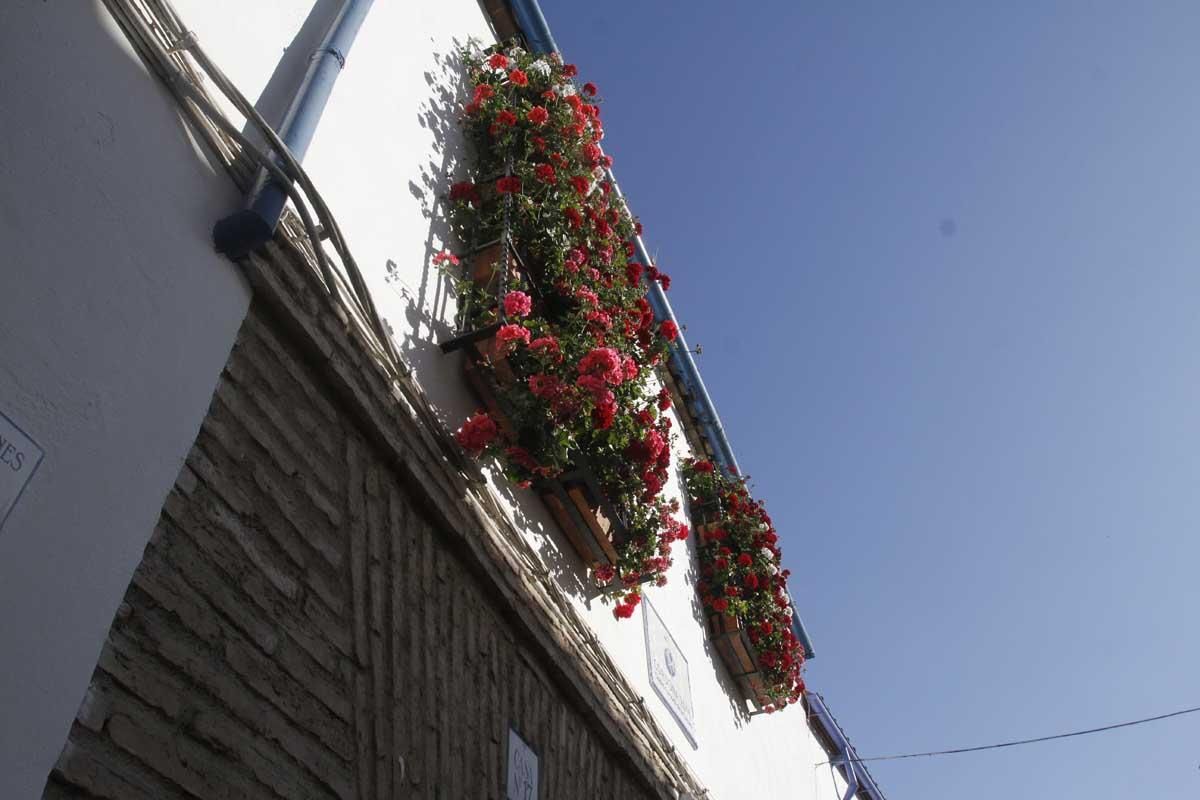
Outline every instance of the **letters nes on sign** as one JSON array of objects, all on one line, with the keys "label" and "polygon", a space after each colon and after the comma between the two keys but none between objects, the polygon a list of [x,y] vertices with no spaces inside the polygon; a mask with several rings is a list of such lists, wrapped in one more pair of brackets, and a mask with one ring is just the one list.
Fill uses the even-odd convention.
[{"label": "letters nes on sign", "polygon": [[0,528],[2,528],[25,487],[42,460],[44,454],[40,447],[5,415],[0,412]]}]

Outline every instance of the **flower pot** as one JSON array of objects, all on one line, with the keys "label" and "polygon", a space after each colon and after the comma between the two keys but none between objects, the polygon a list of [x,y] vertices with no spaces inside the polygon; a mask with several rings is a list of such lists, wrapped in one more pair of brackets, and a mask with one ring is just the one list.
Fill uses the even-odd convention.
[{"label": "flower pot", "polygon": [[596,479],[588,468],[578,466],[553,479],[538,481],[538,492],[572,545],[586,565],[591,569],[604,565],[616,566],[618,561],[617,547],[622,543],[626,535],[626,530],[618,515],[600,491]]},{"label": "flower pot", "polygon": [[447,353],[472,345],[479,340],[491,337],[505,321],[503,306],[503,296],[513,278],[523,279],[525,271],[523,264],[515,249],[502,238],[497,238],[478,247],[465,258],[464,275],[482,295],[482,299],[472,294],[461,300],[456,317],[456,330],[452,338],[440,344],[441,349]]},{"label": "flower pot", "polygon": [[757,653],[739,619],[730,614],[713,612],[709,617],[709,628],[710,638],[723,662],[746,698],[761,708],[770,702],[766,692],[766,684],[758,664]]}]

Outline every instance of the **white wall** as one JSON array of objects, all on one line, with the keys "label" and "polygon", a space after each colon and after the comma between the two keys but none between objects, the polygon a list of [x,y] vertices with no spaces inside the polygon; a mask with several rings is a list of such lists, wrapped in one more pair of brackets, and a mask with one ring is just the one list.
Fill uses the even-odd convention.
[{"label": "white wall", "polygon": [[[475,0],[443,0],[439,2],[376,2],[350,54],[304,164],[339,220],[379,308],[426,393],[449,426],[456,426],[476,405],[460,376],[460,355],[444,356],[436,345],[449,334],[454,304],[430,259],[444,248],[452,249],[441,196],[466,167],[455,121],[463,103],[464,83],[457,70],[455,51],[470,38],[493,42],[489,26]],[[694,540],[677,548],[669,586],[646,591],[687,658],[692,683],[699,747],[694,749],[649,684],[642,618],[617,622],[588,586],[580,562],[542,506],[530,492],[515,491],[502,482],[493,486],[635,687],[716,800],[841,797],[826,767],[812,767],[827,758],[809,731],[801,707],[747,721],[731,708],[736,692],[706,637],[695,591]],[[248,36],[220,32],[226,14],[245,5],[238,0],[176,0],[181,13],[210,53],[251,98],[257,97],[269,75],[263,52],[276,56],[291,36],[249,20],[259,47],[248,47]],[[291,21],[303,18],[310,0],[274,0],[270,12]],[[677,459],[687,452],[682,440],[676,442]],[[667,490],[678,495],[681,489],[676,481]],[[245,12],[265,19],[266,11]]]},{"label": "white wall", "polygon": [[250,298],[234,266],[213,252],[208,236],[213,220],[235,206],[237,197],[226,175],[214,171],[193,147],[169,99],[142,67],[102,8],[91,1],[6,0],[0,4],[0,371],[0,410],[40,444],[46,456],[0,533],[0,798],[37,797],[62,746],[118,604],[157,520],[161,505],[195,436]]},{"label": "white wall", "polygon": [[[26,745],[5,729],[0,760],[0,790],[8,787],[7,764],[26,759],[40,786],[82,690],[110,615],[203,410],[246,301],[232,268],[208,250],[208,226],[237,200],[189,149],[159,92],[152,91],[131,57],[98,27],[93,10],[24,0],[0,13],[0,31],[46,26],[40,42],[22,41],[0,53],[3,108],[19,108],[20,129],[0,128],[0,224],[21,285],[14,296],[3,272],[0,360],[8,385],[0,386],[0,409],[17,419],[47,447],[46,467],[0,536],[0,624],[11,627],[32,613],[39,619],[74,614],[87,633],[69,650],[53,629],[6,637],[53,671],[45,655],[61,653],[62,673],[35,685],[33,667],[3,666],[0,704],[15,702],[20,686],[66,687],[44,719],[53,746]],[[476,406],[459,375],[460,356],[443,357],[436,343],[447,336],[454,305],[430,259],[450,243],[441,196],[464,167],[456,122],[464,91],[454,51],[470,37],[490,42],[491,30],[476,0],[377,1],[351,52],[305,163],[340,223],[396,340],[446,424],[454,427]],[[669,735],[716,800],[840,797],[813,737],[800,708],[747,721],[731,708],[736,692],[707,642],[694,589],[694,541],[677,548],[669,585],[647,593],[689,661],[699,745],[690,744],[648,683],[642,619],[617,622],[589,588],[577,558],[534,496],[499,484],[494,488]],[[271,82],[269,106],[304,66],[304,45],[291,43],[312,9],[312,0],[174,0],[186,26],[247,95],[256,99]],[[57,592],[37,592],[62,578],[87,583],[95,608],[33,608],[33,602],[61,605]],[[125,542],[88,539],[89,530],[124,532]],[[288,46],[289,74],[270,76]],[[39,185],[33,205],[12,187]],[[48,338],[55,325],[62,325],[76,337]],[[74,486],[79,496],[66,501],[62,486]],[[133,163],[133,155],[148,151],[156,156]],[[172,373],[163,363],[189,365]]]}]

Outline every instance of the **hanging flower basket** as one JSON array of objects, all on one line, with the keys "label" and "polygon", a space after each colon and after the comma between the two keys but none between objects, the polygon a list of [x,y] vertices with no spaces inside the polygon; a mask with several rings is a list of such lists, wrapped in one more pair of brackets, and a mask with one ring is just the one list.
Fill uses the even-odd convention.
[{"label": "hanging flower basket", "polygon": [[627,530],[619,514],[604,496],[592,471],[585,466],[578,466],[555,478],[540,480],[536,486],[539,495],[558,523],[579,556],[590,569],[594,570],[605,565],[616,567],[620,561],[617,548],[623,544],[627,536]]},{"label": "hanging flower basket", "polygon": [[721,659],[740,688],[744,696],[754,704],[757,709],[761,710],[771,703],[766,692],[766,683],[759,665],[756,651],[740,621],[734,615],[714,613],[709,616],[709,635]]},{"label": "hanging flower basket", "polygon": [[611,160],[598,145],[604,133],[594,85],[575,83],[576,70],[555,55],[539,56],[514,46],[481,53],[464,49],[461,58],[475,91],[462,116],[472,174],[492,177],[454,183],[449,192],[450,220],[457,239],[467,245],[466,263],[459,277],[457,329],[442,349],[465,352],[464,376],[483,406],[454,435],[468,453],[495,459],[513,484],[535,489],[599,584],[626,590],[614,613],[621,618],[631,615],[645,581],[666,582],[671,543],[686,535],[686,527],[674,518],[679,503],[661,497],[670,473],[670,423],[652,377],[679,331],[672,321],[658,323],[646,296],[649,280],[668,286],[670,278],[653,266],[633,262],[634,240],[642,230],[604,174]]},{"label": "hanging flower basket", "polygon": [[709,461],[686,460],[683,473],[699,538],[698,554],[702,574],[697,586],[708,617],[709,634],[714,647],[744,696],[758,711],[771,712],[797,701],[803,694],[804,648],[792,628],[791,603],[787,590],[788,571],[782,568],[777,536],[761,502],[751,499],[744,480],[724,474]]}]

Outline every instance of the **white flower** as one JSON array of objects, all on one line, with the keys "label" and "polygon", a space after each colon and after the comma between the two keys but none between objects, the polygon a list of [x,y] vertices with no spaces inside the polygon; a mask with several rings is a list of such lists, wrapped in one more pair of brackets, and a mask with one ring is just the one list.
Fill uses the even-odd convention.
[{"label": "white flower", "polygon": [[774,552],[769,547],[763,547],[760,551],[767,563],[767,568],[771,576],[777,575],[779,571],[776,565]]},{"label": "white flower", "polygon": [[507,51],[508,56],[515,60],[519,59],[521,56],[525,55],[525,51],[518,46],[514,46]]},{"label": "white flower", "polygon": [[560,96],[566,96],[575,95],[577,92],[576,88],[573,83],[569,82],[555,86],[555,92]]},{"label": "white flower", "polygon": [[539,59],[530,64],[527,69],[528,72],[540,75],[544,77],[549,75],[551,72],[551,67],[546,61]]}]

